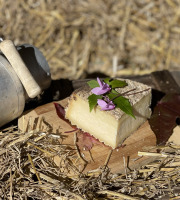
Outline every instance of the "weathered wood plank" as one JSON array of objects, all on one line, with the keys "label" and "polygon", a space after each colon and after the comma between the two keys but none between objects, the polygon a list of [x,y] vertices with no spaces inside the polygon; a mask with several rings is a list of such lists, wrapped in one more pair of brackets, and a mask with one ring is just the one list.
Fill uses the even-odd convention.
[{"label": "weathered wood plank", "polygon": [[[126,161],[126,166],[128,161],[128,167],[132,169],[136,168],[141,165],[145,163],[150,161],[148,157],[144,157],[142,158],[138,157],[138,151],[143,151],[143,149],[146,149],[156,145],[156,138],[149,125],[147,120],[140,128],[124,141],[123,145],[120,148],[113,150],[112,154],[109,161],[108,166],[112,172],[124,172],[124,158]],[[74,145],[74,133],[64,133],[73,129],[65,122],[58,117],[56,113],[53,103],[50,103],[39,107],[29,112],[24,115],[24,120],[26,124],[29,118],[29,117],[33,118],[40,117],[44,117],[49,124],[53,126],[54,133],[58,129],[65,137],[64,141],[63,139],[63,144],[68,144],[72,146]],[[111,149],[110,147],[103,145],[99,145],[95,144],[90,152],[86,151],[81,152],[84,157],[88,162],[87,166],[84,170],[84,172],[91,171],[103,166],[109,153]],[[19,120],[19,128],[22,129],[22,125],[23,121],[21,117]],[[67,99],[57,102],[64,105],[67,103]],[[55,161],[58,165],[60,158],[56,156]],[[80,162],[77,162],[77,167],[80,168],[82,167]]]}]

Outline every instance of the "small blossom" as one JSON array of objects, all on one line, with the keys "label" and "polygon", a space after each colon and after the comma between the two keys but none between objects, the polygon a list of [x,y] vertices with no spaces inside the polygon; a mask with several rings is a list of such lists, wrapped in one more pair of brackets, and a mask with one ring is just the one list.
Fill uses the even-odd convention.
[{"label": "small blossom", "polygon": [[108,100],[110,99],[106,97],[105,100],[100,99],[99,98],[97,102],[98,104],[101,108],[101,110],[112,110],[116,107],[115,106],[112,101]]},{"label": "small blossom", "polygon": [[93,93],[97,95],[101,95],[106,93],[110,91],[111,90],[110,86],[106,83],[102,81],[98,78],[97,79],[98,83],[100,87],[93,88],[91,91]]}]

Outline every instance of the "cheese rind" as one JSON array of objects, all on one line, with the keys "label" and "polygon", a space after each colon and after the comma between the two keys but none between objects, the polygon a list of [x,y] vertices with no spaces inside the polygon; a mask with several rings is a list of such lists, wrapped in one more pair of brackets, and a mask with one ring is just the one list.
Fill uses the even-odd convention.
[{"label": "cheese rind", "polygon": [[146,85],[130,80],[126,80],[128,86],[123,88],[119,88],[116,90],[120,93],[124,93],[135,88],[135,90],[126,94],[134,94],[126,96],[129,100],[133,108],[133,112],[136,119],[126,114],[118,108],[108,111],[102,111],[98,105],[90,112],[89,108],[88,97],[92,94],[90,86],[85,86],[74,91],[69,100],[68,105],[66,109],[66,118],[70,120],[71,124],[76,126],[84,131],[89,133],[102,142],[114,148],[122,144],[124,140],[142,124],[146,119],[150,117],[151,111],[149,107],[151,102],[151,89]]}]

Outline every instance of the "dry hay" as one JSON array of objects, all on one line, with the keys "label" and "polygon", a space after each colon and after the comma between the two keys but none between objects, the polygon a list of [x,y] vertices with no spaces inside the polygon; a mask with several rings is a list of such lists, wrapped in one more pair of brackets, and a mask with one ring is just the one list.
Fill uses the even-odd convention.
[{"label": "dry hay", "polygon": [[178,69],[180,64],[180,47],[179,43],[180,27],[180,0],[134,0],[136,1],[116,0],[48,0],[16,0],[12,2],[11,0],[0,0],[0,35],[5,38],[13,40],[16,44],[29,43],[34,45],[42,50],[50,65],[53,78],[67,78],[76,79],[85,77],[87,73],[91,73],[97,71],[104,73],[110,76],[141,74],[150,72],[155,70],[170,69]]},{"label": "dry hay", "polygon": [[[61,132],[52,133],[52,127],[41,117],[39,125],[29,123],[25,131],[20,131],[15,127],[10,127],[0,131],[0,199],[6,200],[7,199],[20,199],[67,200],[76,199],[81,200],[85,199],[89,200],[94,199],[127,199],[131,200],[140,199],[180,199],[180,146],[176,146],[172,144],[161,147],[153,147],[158,149],[159,153],[139,152],[140,156],[156,156],[160,157],[155,161],[138,169],[128,171],[127,167],[129,163],[124,163],[125,174],[113,174],[108,167],[108,161],[112,155],[108,153],[106,161],[102,167],[86,174],[81,173],[75,166],[72,161],[73,155],[77,152],[76,145],[72,146],[64,145],[60,142],[63,136]],[[53,157],[58,155],[63,158],[59,166],[55,165]],[[75,171],[73,175],[68,174],[71,170]]]}]

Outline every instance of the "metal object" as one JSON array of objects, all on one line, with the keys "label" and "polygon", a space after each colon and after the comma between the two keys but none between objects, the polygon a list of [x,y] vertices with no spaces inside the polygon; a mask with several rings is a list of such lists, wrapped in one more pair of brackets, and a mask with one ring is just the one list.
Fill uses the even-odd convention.
[{"label": "metal object", "polygon": [[0,126],[1,126],[11,121],[17,117],[20,116],[24,109],[25,103],[25,91],[19,79],[13,69],[9,63],[3,55],[0,55],[0,114],[1,112],[0,121]]},{"label": "metal object", "polygon": [[[29,98],[25,89],[25,88],[16,72],[13,68],[8,59],[4,56],[2,52],[0,52],[0,111],[1,115],[0,118],[0,127],[5,124],[11,121],[21,115],[24,110],[25,103]],[[31,75],[42,91],[46,89],[50,86],[51,81],[50,70],[47,62],[45,58],[42,54],[37,48],[29,44],[25,44],[17,47],[17,51]],[[0,43],[1,45],[4,39],[0,38]],[[28,86],[31,87],[31,85]],[[22,75],[23,77],[23,72]]]},{"label": "metal object", "polygon": [[50,69],[48,63],[43,55],[38,48],[37,48],[32,45],[28,44],[24,44],[17,47],[18,52],[26,66],[30,72],[33,77],[40,87],[42,91],[46,89],[50,86],[51,80],[51,76]]}]

